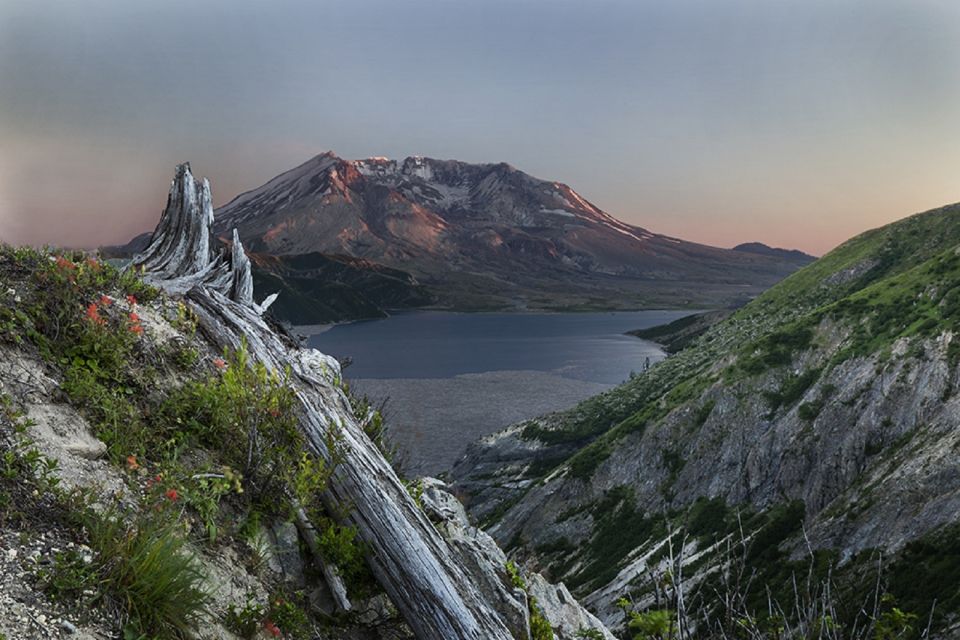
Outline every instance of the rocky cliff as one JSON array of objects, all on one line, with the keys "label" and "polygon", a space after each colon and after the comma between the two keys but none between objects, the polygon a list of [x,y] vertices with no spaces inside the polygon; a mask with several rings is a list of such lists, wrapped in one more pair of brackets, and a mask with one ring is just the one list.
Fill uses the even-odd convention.
[{"label": "rocky cliff", "polygon": [[[955,205],[917,215],[856,237],[779,284],[646,373],[567,412],[519,424],[474,445],[454,470],[457,488],[466,494],[471,512],[514,556],[564,582],[609,626],[648,623],[653,611],[668,609],[679,628],[731,632],[731,619],[743,620],[748,637],[775,637],[768,625],[801,625],[830,615],[841,637],[866,637],[901,614],[911,618],[892,637],[917,637],[925,630],[948,635],[960,609],[960,554],[955,544],[960,506],[960,470],[955,452],[960,448],[960,348],[956,338],[960,324],[960,206]],[[747,576],[736,590],[731,586],[735,576]]]}]

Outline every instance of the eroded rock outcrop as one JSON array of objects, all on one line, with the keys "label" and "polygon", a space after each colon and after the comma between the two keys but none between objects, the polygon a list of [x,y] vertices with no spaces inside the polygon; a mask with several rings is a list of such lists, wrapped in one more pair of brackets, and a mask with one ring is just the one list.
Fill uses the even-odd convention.
[{"label": "eroded rock outcrop", "polygon": [[529,608],[532,600],[550,624],[557,640],[576,640],[583,632],[594,631],[609,640],[615,638],[599,620],[578,603],[565,586],[552,584],[536,572],[523,573],[526,590],[511,585],[507,567],[508,559],[492,537],[482,530],[471,525],[463,506],[443,481],[433,478],[423,478],[421,502],[424,510],[460,558],[463,565],[472,576],[490,601],[500,603],[497,609],[508,612],[507,617],[517,637],[522,637],[529,625]]}]

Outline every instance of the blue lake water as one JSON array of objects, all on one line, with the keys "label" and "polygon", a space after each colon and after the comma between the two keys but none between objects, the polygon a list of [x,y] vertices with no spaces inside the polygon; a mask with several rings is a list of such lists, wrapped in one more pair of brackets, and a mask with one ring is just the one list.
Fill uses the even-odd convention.
[{"label": "blue lake water", "polygon": [[664,353],[653,343],[623,334],[627,331],[663,324],[692,313],[688,311],[645,311],[604,313],[482,313],[408,312],[385,319],[338,325],[309,338],[308,345],[340,358],[350,356],[354,362],[343,371],[353,389],[384,405],[388,439],[399,452],[407,474],[440,475],[462,455],[470,442],[520,421],[570,407],[627,379],[631,373],[663,359]]},{"label": "blue lake water", "polygon": [[628,377],[631,371],[640,371],[649,357],[653,363],[664,356],[655,344],[623,334],[628,330],[645,328],[666,323],[692,313],[688,311],[653,311],[586,313],[456,313],[427,311],[402,313],[383,319],[339,325],[309,338],[309,345],[337,357],[352,356],[353,362],[345,372],[352,378],[448,378],[463,374],[497,371],[538,371],[551,372],[568,378],[605,384],[616,384]]}]

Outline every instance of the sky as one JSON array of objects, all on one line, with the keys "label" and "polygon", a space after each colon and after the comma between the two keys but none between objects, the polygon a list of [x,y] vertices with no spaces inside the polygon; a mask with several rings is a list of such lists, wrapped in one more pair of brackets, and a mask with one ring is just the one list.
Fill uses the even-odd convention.
[{"label": "sky", "polygon": [[0,0],[0,241],[84,247],[122,242],[156,225],[176,163],[187,161],[210,180],[217,205],[328,149],[345,158],[423,156],[511,164],[537,177],[564,182],[608,213],[653,231],[722,247],[753,240],[822,254],[852,235],[904,216],[960,200],[960,4],[954,0],[371,0],[277,0],[258,2],[239,0]]}]

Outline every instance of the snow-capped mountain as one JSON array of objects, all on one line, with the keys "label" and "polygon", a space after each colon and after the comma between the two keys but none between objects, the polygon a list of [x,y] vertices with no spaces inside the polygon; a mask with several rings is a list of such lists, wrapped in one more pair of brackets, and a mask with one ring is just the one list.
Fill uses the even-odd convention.
[{"label": "snow-capped mountain", "polygon": [[317,251],[365,258],[411,272],[449,304],[461,307],[517,306],[544,307],[564,305],[637,307],[659,304],[712,304],[754,294],[801,266],[805,261],[706,246],[661,235],[620,221],[596,207],[565,184],[537,179],[506,164],[477,164],[426,158],[345,160],[328,151],[223,205],[216,213],[217,229],[224,233],[235,226],[249,250],[277,254],[300,254]]}]

